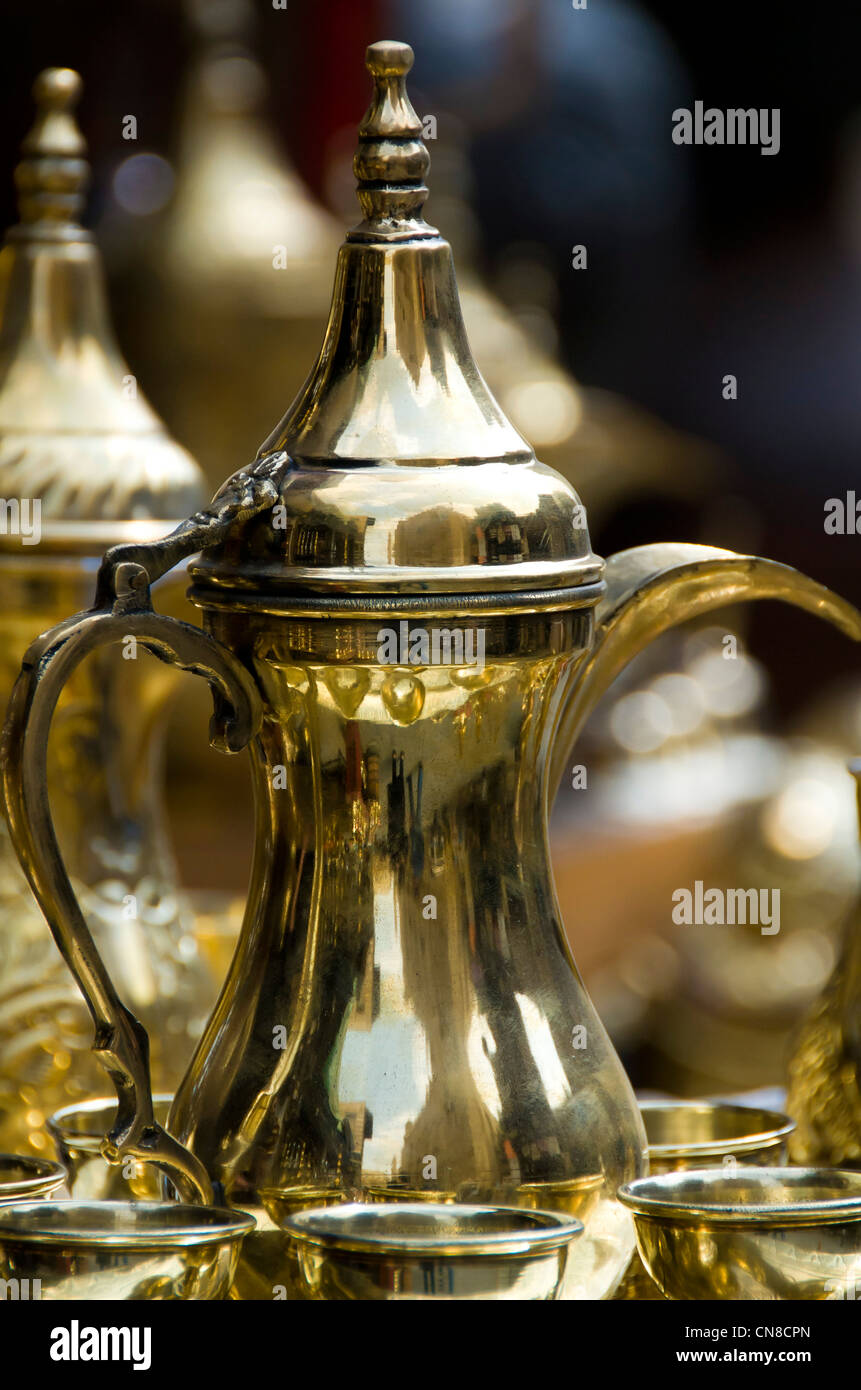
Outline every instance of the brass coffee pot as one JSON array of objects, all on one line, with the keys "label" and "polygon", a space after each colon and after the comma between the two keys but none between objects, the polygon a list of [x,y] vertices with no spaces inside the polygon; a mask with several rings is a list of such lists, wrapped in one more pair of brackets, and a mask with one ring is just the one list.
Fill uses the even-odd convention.
[{"label": "brass coffee pot", "polygon": [[[203,475],[190,455],[172,439],[144,396],[112,333],[99,248],[81,222],[89,173],[86,144],[73,112],[83,85],[76,71],[55,68],[42,71],[32,88],[37,112],[15,172],[20,216],[0,251],[0,685],[0,709],[5,706],[34,631],[43,631],[89,601],[100,558],[109,544],[157,538],[205,500]],[[161,802],[161,756],[169,703],[179,684],[175,673],[128,647],[104,652],[78,670],[63,695],[52,737],[53,810],[71,874],[83,898],[85,915],[125,994],[156,1035],[152,1065],[160,1088],[174,1090],[191,1040],[198,1037],[214,996],[207,966],[195,947],[193,914],[178,887]],[[0,830],[0,1149],[47,1151],[50,1141],[43,1128],[48,1115],[104,1084],[89,1055],[89,1022],[85,1008],[55,949],[3,826]],[[177,616],[189,615],[179,572],[162,589],[158,600]]]},{"label": "brass coffee pot", "polygon": [[[603,1297],[615,1287],[633,1246],[631,1226],[614,1193],[646,1167],[646,1137],[628,1080],[577,973],[560,919],[548,856],[547,814],[575,737],[600,693],[654,636],[695,614],[753,597],[782,598],[861,638],[861,616],[848,604],[785,565],[690,544],[651,545],[602,561],[592,551],[583,507],[569,483],[537,460],[488,392],[465,341],[449,245],[422,218],[428,157],[403,82],[414,57],[407,45],[383,41],[366,53],[375,88],[354,161],[363,218],[341,248],[326,340],[305,386],[252,465],[232,476],[206,508],[160,542],[113,547],[102,562],[94,606],[43,635],[29,649],[12,700],[3,746],[5,801],[14,842],[57,941],[92,1009],[97,1051],[116,1087],[120,1105],[104,1153],[153,1159],[180,1189],[253,1211],[260,1227],[245,1243],[234,1292],[267,1299],[293,1287],[285,1219],[301,1208],[345,1200],[495,1202],[568,1211],[586,1224],[567,1274],[566,1297]],[[48,806],[44,744],[62,683],[88,650],[132,636],[166,661],[207,678],[214,694],[213,745],[231,753],[248,747],[256,802],[256,849],[245,921],[224,988],[163,1130],[153,1118],[145,1032],[122,1003],[94,947],[58,853]],[[203,632],[153,612],[149,586],[181,559],[197,553],[190,596],[203,613]]]}]

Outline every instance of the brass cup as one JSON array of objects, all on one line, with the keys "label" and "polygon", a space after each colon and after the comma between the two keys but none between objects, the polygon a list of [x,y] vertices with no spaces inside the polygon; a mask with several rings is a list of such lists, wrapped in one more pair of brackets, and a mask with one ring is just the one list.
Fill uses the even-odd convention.
[{"label": "brass cup", "polygon": [[599,1200],[604,1182],[604,1175],[599,1173],[586,1175],[573,1179],[522,1184],[517,1188],[518,1204],[531,1209],[560,1211],[583,1221],[590,1215]]},{"label": "brass cup", "polygon": [[491,1300],[551,1300],[558,1297],[566,1265],[569,1243],[584,1230],[581,1222],[559,1214],[517,1208],[407,1202],[403,1203],[354,1204],[296,1213],[285,1225],[295,1245],[306,1298],[339,1301]]},{"label": "brass cup", "polygon": [[232,1210],[167,1202],[40,1202],[16,1203],[0,1209],[0,1279],[20,1297],[22,1286],[30,1299],[103,1301],[174,1300],[212,1300],[226,1298],[234,1272],[242,1239],[255,1225],[251,1216]]},{"label": "brass cup", "polygon": [[794,1121],[784,1114],[756,1107],[724,1102],[642,1100],[639,1105],[647,1136],[650,1171],[654,1174],[675,1170],[710,1166],[725,1159],[733,1158],[748,1165],[771,1164],[785,1162],[789,1136],[795,1127]]},{"label": "brass cup", "polygon": [[[749,1165],[786,1163],[789,1136],[794,1128],[794,1121],[779,1112],[728,1102],[693,1100],[640,1100],[639,1106],[647,1136],[650,1175],[673,1171],[709,1167],[719,1162],[735,1159]],[[618,1300],[652,1300],[661,1298],[660,1291],[645,1269],[636,1250],[614,1296]]]},{"label": "brass cup", "polygon": [[49,1197],[67,1182],[67,1170],[58,1163],[34,1157],[0,1153],[0,1204],[23,1201],[28,1202]]},{"label": "brass cup", "polygon": [[427,1203],[448,1204],[457,1203],[457,1192],[450,1190],[409,1188],[401,1185],[369,1185],[364,1191],[365,1201],[370,1204],[393,1203]]},{"label": "brass cup", "polygon": [[[69,1193],[77,1201],[159,1201],[163,1195],[160,1173],[154,1166],[128,1159],[119,1164],[109,1164],[101,1152],[101,1145],[115,1118],[117,1107],[116,1097],[98,1097],[61,1108],[48,1118],[47,1125],[59,1159],[68,1172]],[[156,1121],[166,1127],[173,1096],[158,1095],[152,1098]]]},{"label": "brass cup", "polygon": [[633,1181],[619,1188],[618,1199],[633,1212],[639,1251],[646,1268],[667,1298],[678,1300],[818,1300],[854,1298],[861,1283],[861,1173],[838,1169],[747,1166],[672,1172]]}]

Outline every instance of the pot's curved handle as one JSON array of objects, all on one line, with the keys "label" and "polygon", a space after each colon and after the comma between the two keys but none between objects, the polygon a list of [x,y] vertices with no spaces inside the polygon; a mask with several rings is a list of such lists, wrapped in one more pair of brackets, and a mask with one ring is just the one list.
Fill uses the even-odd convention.
[{"label": "pot's curved handle", "polygon": [[573,677],[568,696],[561,709],[552,746],[547,788],[551,805],[577,737],[597,701],[632,658],[660,634],[693,617],[740,602],[762,599],[778,599],[830,622],[851,639],[861,641],[861,613],[847,601],[794,568],[778,562],[708,546],[674,542],[646,545],[615,554],[606,562],[606,591],[596,608],[596,633],[593,645]]},{"label": "pot's curved handle", "polygon": [[212,1185],[200,1161],[160,1126],[153,1115],[147,1031],[121,1002],[95,945],[62,861],[50,812],[47,783],[47,746],[52,717],[63,686],[74,669],[94,648],[133,637],[157,658],[208,679],[215,707],[210,727],[210,743],[227,753],[241,750],[256,732],[261,718],[261,700],[252,676],[231,652],[201,630],[153,612],[149,585],[183,559],[222,541],[233,524],[273,506],[290,461],[285,454],[269,455],[231,478],[208,508],[196,514],[167,537],[150,545],[120,545],[107,552],[99,571],[94,608],[65,621],[35,640],[28,650],[11,697],[0,748],[5,808],[14,847],[58,946],[82,992],[95,1024],[94,1052],[110,1076],[118,1096],[117,1115],[101,1151],[114,1164],[129,1155],[165,1170],[182,1198],[212,1203]]}]

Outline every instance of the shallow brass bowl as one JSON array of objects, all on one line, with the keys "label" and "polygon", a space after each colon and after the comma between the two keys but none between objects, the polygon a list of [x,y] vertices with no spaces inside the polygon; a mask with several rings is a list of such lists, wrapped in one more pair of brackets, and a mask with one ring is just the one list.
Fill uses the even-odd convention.
[{"label": "shallow brass bowl", "polygon": [[855,1298],[861,1285],[861,1173],[846,1170],[747,1166],[672,1172],[633,1181],[619,1188],[618,1199],[633,1212],[639,1250],[644,1264],[666,1297],[677,1300],[822,1299]]},{"label": "shallow brass bowl", "polygon": [[[48,1118],[47,1125],[59,1159],[68,1172],[69,1192],[75,1200],[159,1201],[163,1194],[160,1172],[153,1166],[129,1159],[112,1166],[101,1154],[101,1144],[116,1118],[117,1097],[97,1097],[61,1108]],[[156,1121],[166,1127],[173,1096],[158,1095],[152,1098]]]},{"label": "shallow brass bowl", "polygon": [[734,1157],[742,1164],[778,1164],[785,1159],[788,1139],[795,1126],[794,1121],[784,1114],[751,1106],[723,1102],[642,1100],[639,1105],[647,1136],[651,1174],[687,1168],[708,1166],[725,1158]]},{"label": "shallow brass bowl", "polygon": [[[708,1167],[719,1161],[727,1162],[732,1158],[747,1164],[783,1164],[787,1157],[789,1136],[795,1126],[787,1115],[757,1107],[718,1101],[692,1100],[639,1100],[639,1106],[647,1136],[650,1173],[655,1174],[677,1170]],[[660,1300],[662,1295],[644,1267],[636,1249],[614,1297],[618,1300]]]},{"label": "shallow brass bowl", "polygon": [[43,1202],[18,1203],[0,1209],[0,1279],[7,1290],[28,1280],[29,1297],[44,1300],[212,1300],[227,1297],[243,1237],[254,1228],[254,1219],[239,1211],[167,1202]]},{"label": "shallow brass bowl", "polygon": [[67,1170],[58,1163],[34,1157],[0,1153],[0,1204],[23,1201],[28,1202],[49,1197],[67,1182]]},{"label": "shallow brass bowl", "polygon": [[410,1202],[348,1205],[304,1212],[291,1217],[285,1225],[295,1245],[307,1298],[331,1300],[551,1300],[559,1296],[570,1241],[583,1231],[582,1223],[564,1215],[517,1208]]}]

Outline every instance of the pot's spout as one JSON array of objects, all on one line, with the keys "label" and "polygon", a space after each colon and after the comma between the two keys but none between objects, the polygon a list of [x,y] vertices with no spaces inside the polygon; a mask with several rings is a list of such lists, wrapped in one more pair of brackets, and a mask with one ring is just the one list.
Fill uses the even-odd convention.
[{"label": "pot's spout", "polygon": [[565,769],[570,750],[597,701],[624,667],[656,637],[692,617],[736,603],[756,599],[775,599],[790,603],[830,622],[855,641],[861,640],[861,614],[854,606],[792,567],[770,560],[706,546],[680,543],[659,543],[619,552],[607,562],[605,574],[607,589],[596,610],[596,633],[593,647],[578,672],[558,724],[552,752],[548,790],[551,805]]}]

